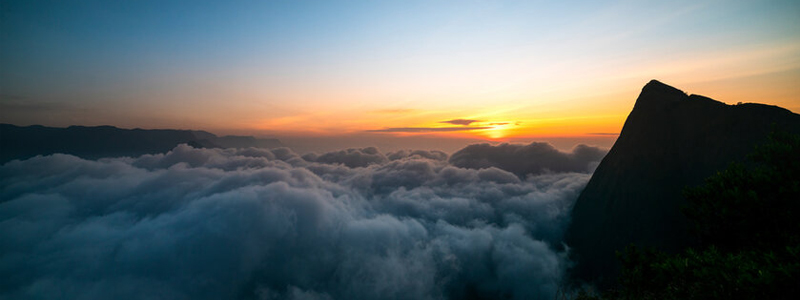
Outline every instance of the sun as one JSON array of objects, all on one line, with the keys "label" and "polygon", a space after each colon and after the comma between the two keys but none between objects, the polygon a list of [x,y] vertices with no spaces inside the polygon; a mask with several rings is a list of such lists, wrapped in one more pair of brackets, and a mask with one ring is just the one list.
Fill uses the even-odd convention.
[{"label": "sun", "polygon": [[492,128],[488,129],[487,129],[483,132],[485,136],[491,139],[499,139],[503,138],[507,136],[507,132],[506,131],[507,129],[505,125],[497,125]]}]

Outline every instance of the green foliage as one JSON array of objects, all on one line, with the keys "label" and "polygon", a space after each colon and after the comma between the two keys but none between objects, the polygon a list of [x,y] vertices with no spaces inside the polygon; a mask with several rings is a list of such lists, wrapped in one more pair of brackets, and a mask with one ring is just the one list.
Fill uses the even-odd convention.
[{"label": "green foliage", "polygon": [[688,189],[684,192],[689,204],[682,210],[694,225],[694,230],[703,245],[714,245],[723,249],[769,249],[798,242],[800,201],[800,136],[783,132],[773,131],[767,144],[757,147],[755,152],[750,156],[750,165],[735,162],[727,169],[709,178],[704,186]]},{"label": "green foliage", "polygon": [[617,253],[623,265],[618,288],[605,293],[602,299],[796,299],[800,293],[800,215],[800,136],[774,130],[770,135],[768,143],[757,148],[746,163],[734,163],[727,169],[707,179],[706,184],[696,188],[687,189],[685,195],[689,204],[682,210],[693,224],[693,230],[700,240],[700,247],[672,255],[653,249],[641,249],[631,245],[622,253]]},{"label": "green foliage", "polygon": [[608,299],[794,299],[800,291],[797,281],[800,271],[800,247],[788,247],[774,252],[752,251],[724,252],[712,246],[700,251],[690,249],[681,254],[668,255],[652,249],[640,250],[633,246],[629,246],[624,255],[620,255],[624,265],[618,290],[611,291],[604,296]]}]

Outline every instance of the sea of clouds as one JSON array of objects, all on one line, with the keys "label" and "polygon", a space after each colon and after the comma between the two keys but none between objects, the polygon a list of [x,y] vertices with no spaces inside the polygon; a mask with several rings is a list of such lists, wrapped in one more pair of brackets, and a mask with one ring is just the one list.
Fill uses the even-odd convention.
[{"label": "sea of clouds", "polygon": [[60,154],[12,161],[0,166],[0,299],[504,299],[552,299],[570,262],[561,241],[573,204],[605,150],[580,145],[570,152],[562,152],[543,142],[529,145],[473,145],[451,155],[435,151],[402,151],[383,154],[374,147],[300,156],[288,149],[196,149],[183,144],[165,154],[91,160]]}]

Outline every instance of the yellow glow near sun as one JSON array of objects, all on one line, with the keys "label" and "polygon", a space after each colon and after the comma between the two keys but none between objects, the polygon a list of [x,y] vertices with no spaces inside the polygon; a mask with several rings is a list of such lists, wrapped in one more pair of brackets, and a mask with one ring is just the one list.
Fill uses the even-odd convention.
[{"label": "yellow glow near sun", "polygon": [[498,126],[496,127],[491,129],[487,129],[486,132],[486,136],[492,139],[497,139],[504,138],[506,135],[504,128],[502,128],[506,126]]},{"label": "yellow glow near sun", "polygon": [[484,124],[491,128],[481,130],[476,134],[486,137],[490,139],[500,139],[505,138],[509,136],[509,129],[514,126],[509,122],[489,122]]}]

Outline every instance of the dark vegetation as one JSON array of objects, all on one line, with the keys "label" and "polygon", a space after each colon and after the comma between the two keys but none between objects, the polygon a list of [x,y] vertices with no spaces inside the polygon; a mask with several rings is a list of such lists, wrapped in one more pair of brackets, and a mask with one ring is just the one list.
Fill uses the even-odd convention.
[{"label": "dark vegetation", "polygon": [[800,225],[798,213],[800,206],[800,135],[773,130],[767,143],[757,147],[744,163],[733,163],[726,169],[708,178],[703,186],[685,189],[684,193],[687,203],[681,210],[690,221],[690,232],[697,237],[699,245],[674,254],[651,248],[638,247],[631,245],[618,255],[623,265],[617,285],[598,296],[582,293],[577,299],[795,299],[800,292]]}]

